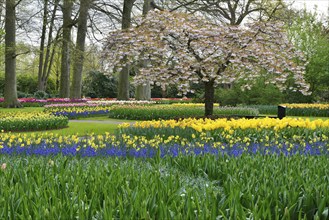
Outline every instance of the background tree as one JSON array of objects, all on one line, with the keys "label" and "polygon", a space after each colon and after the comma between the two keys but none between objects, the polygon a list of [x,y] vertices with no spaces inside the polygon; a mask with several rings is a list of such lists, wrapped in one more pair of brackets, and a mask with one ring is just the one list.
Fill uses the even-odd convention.
[{"label": "background tree", "polygon": [[[125,65],[121,70],[119,74],[118,85],[118,97],[116,97],[120,100],[129,100],[129,77],[130,67],[129,65]],[[124,30],[130,28],[131,24],[131,16],[132,10],[135,0],[124,0],[123,8],[122,21],[122,29]],[[127,57],[123,56],[123,60],[127,59],[125,58]]]},{"label": "background tree", "polygon": [[71,60],[70,53],[71,35],[71,31],[73,24],[72,17],[71,19],[72,14],[73,0],[64,0],[63,2],[62,11],[63,15],[63,19],[62,46],[61,68],[60,85],[60,89],[59,96],[62,97],[69,97],[70,91],[70,66]]},{"label": "background tree", "polygon": [[80,0],[80,4],[78,22],[78,26],[76,44],[74,59],[73,76],[72,80],[71,93],[71,98],[81,98],[82,80],[82,76],[83,66],[85,54],[85,41],[86,39],[87,27],[88,11],[91,5],[92,1],[93,0]]},{"label": "background tree", "polygon": [[[38,91],[45,91],[47,86],[47,82],[50,74],[51,73],[51,69],[53,62],[56,44],[59,34],[57,31],[57,35],[53,41],[53,38],[56,14],[59,4],[59,0],[55,0],[53,4],[53,8],[50,14],[50,20],[49,17],[49,10],[50,4],[49,0],[44,0],[43,18],[43,22],[41,34],[40,45],[39,57],[38,76]],[[48,31],[48,38],[46,36]],[[47,45],[46,43],[47,40]]]},{"label": "background tree", "polygon": [[[325,101],[329,101],[329,95],[328,91],[329,85],[329,36],[327,32],[327,28],[323,22],[324,19],[320,20],[318,19],[319,15],[315,12],[307,12],[305,9],[300,11],[290,11],[290,17],[286,17],[287,29],[291,40],[297,48],[304,52],[307,62],[305,78],[310,85],[310,91],[312,91],[311,101],[320,100]],[[305,98],[301,97],[300,100],[305,101]],[[297,99],[295,94],[294,98]]]},{"label": "background tree", "polygon": [[[108,67],[114,66],[119,68],[127,64],[132,64],[149,58],[152,62],[148,66],[140,69],[140,74],[135,77],[135,81],[139,84],[143,84],[147,80],[166,87],[171,84],[178,85],[179,90],[185,93],[191,92],[190,83],[203,83],[205,94],[205,115],[211,115],[213,111],[214,93],[215,85],[222,83],[228,83],[241,81],[245,84],[244,88],[249,88],[262,70],[266,70],[266,83],[274,83],[283,89],[287,80],[293,78],[296,84],[296,88],[307,94],[308,86],[303,79],[304,67],[293,61],[304,62],[302,54],[293,49],[282,29],[273,23],[259,23],[251,24],[243,28],[233,25],[216,25],[205,19],[186,14],[155,11],[157,12],[149,12],[148,16],[140,21],[138,26],[128,31],[115,32],[108,37],[103,56],[108,58]],[[126,62],[121,64],[123,54],[127,56]]]},{"label": "background tree", "polygon": [[16,55],[17,57],[16,50],[16,23],[15,16],[16,0],[6,0],[5,28],[5,33],[6,31],[5,38],[5,81],[4,96],[4,100],[3,107],[9,108],[22,107],[18,100],[17,95],[16,72]]},{"label": "background tree", "polygon": [[[135,98],[138,100],[150,100],[151,98],[151,87],[149,82],[147,81],[142,85],[137,85],[136,88]],[[150,0],[144,0],[143,9],[143,13],[141,14],[145,17],[146,17],[149,11],[155,8],[154,7],[153,8],[154,2]],[[142,66],[148,65],[149,60],[142,60],[141,66],[144,67]]]}]

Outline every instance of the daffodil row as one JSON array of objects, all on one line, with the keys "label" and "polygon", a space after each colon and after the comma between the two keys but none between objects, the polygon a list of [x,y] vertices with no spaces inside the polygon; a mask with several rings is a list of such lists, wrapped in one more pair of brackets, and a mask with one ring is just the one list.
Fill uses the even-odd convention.
[{"label": "daffodil row", "polygon": [[328,103],[324,104],[316,103],[293,103],[289,104],[285,103],[287,104],[280,104],[287,107],[287,113],[288,115],[303,116],[312,116],[325,117],[329,117],[329,105]]},{"label": "daffodil row", "polygon": [[324,146],[328,146],[329,126],[329,120],[316,120],[312,121],[302,119],[286,118],[282,120],[270,118],[264,118],[262,119],[219,119],[215,120],[205,119],[163,120],[161,121],[151,121],[137,122],[132,125],[126,123],[119,126],[121,134],[129,134],[136,137],[144,137],[149,140],[152,140],[159,136],[165,138],[164,143],[169,143],[168,140],[179,139],[181,145],[189,144],[194,146],[201,147],[205,144],[211,145],[216,148],[239,146],[244,149],[257,144],[261,146],[268,147],[272,146],[280,148],[287,148],[287,150],[291,150],[297,146],[304,148],[308,146],[308,144],[312,145],[316,143],[320,143]]},{"label": "daffodil row", "polygon": [[299,118],[285,118],[281,119],[271,118],[263,118],[247,119],[243,118],[239,119],[232,119],[222,118],[214,120],[210,119],[204,119],[186,118],[188,119],[174,120],[162,120],[144,121],[133,123],[135,124],[124,123],[119,126],[121,128],[152,128],[150,129],[159,128],[192,128],[199,132],[219,129],[230,130],[243,129],[241,130],[249,129],[253,129],[260,130],[270,128],[268,129],[278,130],[286,128],[305,128],[309,129],[314,130],[318,128],[325,129],[329,129],[329,120],[324,120],[320,119],[314,120]]},{"label": "daffodil row", "polygon": [[305,108],[320,109],[324,109],[328,110],[329,108],[329,103],[283,103],[285,104],[280,104],[289,108]]},{"label": "daffodil row", "polygon": [[95,116],[100,115],[105,115],[109,112],[111,107],[110,106],[96,105],[92,104],[86,105],[83,104],[82,106],[72,106],[62,107],[64,106],[56,107],[49,107],[44,109],[44,112],[54,114],[52,115],[59,116],[64,116],[69,118],[70,119],[85,117]]},{"label": "daffodil row", "polygon": [[58,117],[48,113],[39,112],[29,113],[25,112],[20,113],[14,112],[16,113],[0,112],[0,130],[7,131],[25,131],[44,130],[62,128],[68,126],[68,119],[62,116]]},{"label": "daffodil row", "polygon": [[[76,135],[67,136],[63,136],[56,134],[17,134],[5,133],[1,134],[0,143],[0,153],[14,155],[18,154],[29,155],[45,155],[88,156],[143,157],[191,155],[203,155],[208,154],[238,156],[245,154],[259,154],[292,155],[296,154],[315,155],[328,154],[329,147],[327,122],[305,122],[305,124],[297,120],[297,125],[292,122],[287,122],[283,128],[273,129],[273,124],[265,126],[260,122],[251,121],[246,127],[241,128],[232,122],[231,126],[222,126],[221,128],[203,127],[201,131],[192,126],[193,119],[174,122],[167,122],[169,126],[163,126],[165,122],[160,122],[161,126],[156,122],[152,122],[156,126],[141,126],[141,122],[131,127],[126,125],[121,126],[120,134],[114,135],[107,133],[103,135],[89,135],[84,137],[80,137]],[[196,120],[195,124],[200,123],[201,127],[201,121]]]}]

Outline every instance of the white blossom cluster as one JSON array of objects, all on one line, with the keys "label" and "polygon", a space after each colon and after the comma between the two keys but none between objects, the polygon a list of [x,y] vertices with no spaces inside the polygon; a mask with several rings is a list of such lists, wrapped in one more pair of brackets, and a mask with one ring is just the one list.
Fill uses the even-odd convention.
[{"label": "white blossom cluster", "polygon": [[177,85],[178,89],[184,93],[193,92],[190,88],[190,83],[211,82],[215,85],[240,81],[245,83],[244,88],[250,88],[257,77],[265,76],[267,83],[275,84],[281,89],[285,89],[287,80],[294,80],[295,88],[304,94],[308,94],[309,85],[304,81],[305,61],[302,53],[293,48],[282,29],[282,25],[277,23],[254,23],[243,26],[234,26],[214,24],[207,20],[188,14],[154,10],[148,13],[146,18],[140,20],[137,26],[127,30],[113,32],[108,36],[103,55],[106,72],[120,71],[122,67],[128,64],[139,67],[139,71],[134,78],[135,84],[143,84],[147,81],[165,87],[171,84]]}]

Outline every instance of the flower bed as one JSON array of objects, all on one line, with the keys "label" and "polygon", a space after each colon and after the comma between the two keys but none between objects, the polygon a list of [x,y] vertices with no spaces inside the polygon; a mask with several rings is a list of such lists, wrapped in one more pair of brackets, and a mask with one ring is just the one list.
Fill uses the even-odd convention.
[{"label": "flower bed", "polygon": [[308,116],[325,117],[329,117],[329,104],[307,104],[301,103],[295,104],[291,103],[293,104],[280,104],[287,107],[287,115],[302,116]]},{"label": "flower bed", "polygon": [[[89,99],[78,99],[60,98],[54,98],[44,99],[26,98],[21,98],[19,99],[18,99],[23,106],[26,107],[41,107],[48,104],[59,103],[82,103],[87,101]],[[4,100],[4,98],[0,98],[0,102],[1,104]]]},{"label": "flower bed", "polygon": [[[238,156],[244,153],[279,154],[289,155],[296,154],[328,154],[328,147],[329,121],[318,120],[310,121],[310,120],[286,118],[281,120],[277,119],[266,118],[264,119],[241,119],[235,120],[219,119],[215,120],[193,119],[186,119],[178,121],[174,120],[152,121],[137,122],[133,125],[127,124],[120,125],[121,133],[126,141],[129,145],[142,146],[146,145],[151,142],[155,146],[164,143],[170,146],[176,146],[176,153],[184,153],[189,152],[189,148],[194,152],[205,153],[209,152],[217,154],[226,154]],[[135,139],[135,142],[130,141]]]},{"label": "flower bed", "polygon": [[[243,154],[282,154],[286,155],[303,154],[317,155],[322,154],[328,154],[328,147],[329,121],[318,120],[312,121],[300,119],[285,119],[281,120],[265,118],[267,119],[244,119],[232,120],[220,119],[216,120],[188,119],[177,121],[173,120],[161,121],[152,121],[138,122],[133,125],[127,124],[120,125],[120,131],[118,135],[92,135],[85,138],[78,138],[77,136],[39,135],[26,139],[21,136],[3,135],[0,141],[4,144],[0,153],[10,153],[39,154],[43,155],[56,154],[90,156],[116,156],[125,157],[129,156],[138,157],[155,157],[158,152],[161,156],[196,155],[209,154],[239,156]],[[25,148],[21,148],[21,144],[24,144]]]},{"label": "flower bed", "polygon": [[191,103],[193,100],[190,98],[153,98],[150,100],[154,101],[158,104],[166,104],[183,103]]},{"label": "flower bed", "polygon": [[33,112],[29,113],[23,112],[25,113],[8,113],[0,112],[0,130],[7,131],[30,131],[39,130],[56,129],[66,127],[68,124],[68,119],[65,117],[57,117],[47,113],[39,113]]},{"label": "flower bed", "polygon": [[[326,165],[328,164],[328,147],[329,121],[317,120],[313,121],[287,118],[281,120],[265,118],[266,119],[213,120],[193,119],[139,122],[133,125],[121,124],[119,134],[89,135],[81,138],[76,135],[64,136],[56,134],[22,134],[0,133],[0,157],[1,167],[0,198],[7,198],[0,201],[0,207],[4,207],[0,215],[1,219],[32,216],[38,219],[72,219],[78,216],[82,219],[128,219],[135,215],[139,219],[214,219],[218,218],[247,219],[299,219],[328,218],[326,205],[329,201],[328,174]],[[25,191],[29,191],[29,196],[21,196]],[[40,194],[39,189],[48,188]],[[9,204],[21,204],[14,207]]]},{"label": "flower bed", "polygon": [[[138,120],[149,120],[166,119],[179,118],[196,117],[200,117],[204,116],[204,107],[199,107],[191,106],[187,105],[183,107],[172,105],[154,105],[140,106],[136,105],[124,106],[114,106],[111,110],[109,114],[109,118],[127,119]],[[226,116],[231,115],[250,115],[254,116],[258,115],[258,111],[255,109],[247,108],[225,107],[220,108],[214,108],[214,115],[219,115],[217,116],[224,115]]]},{"label": "flower bed", "polygon": [[[292,104],[285,103],[283,104],[279,104],[282,106],[286,106],[286,115],[289,116],[294,116],[323,117],[329,117],[329,104],[302,104],[304,103]],[[258,110],[260,114],[274,115],[277,115],[278,107],[279,106],[271,105],[248,105],[244,107],[259,109]]]},{"label": "flower bed", "polygon": [[121,100],[90,100],[92,101],[87,101],[87,103],[101,105],[144,105],[153,104],[157,103],[155,101],[137,100],[127,100],[129,101]]},{"label": "flower bed", "polygon": [[[203,107],[206,105],[203,103],[172,103],[171,106],[180,107]],[[213,106],[215,107],[219,107],[219,104],[218,103],[214,103]]]},{"label": "flower bed", "polygon": [[106,115],[109,113],[111,106],[93,104],[83,103],[84,104],[79,104],[57,105],[53,105],[47,106],[44,110],[44,112],[54,114],[52,115],[59,116],[64,116],[70,118],[68,119],[73,119],[85,117],[89,117],[102,115]]}]

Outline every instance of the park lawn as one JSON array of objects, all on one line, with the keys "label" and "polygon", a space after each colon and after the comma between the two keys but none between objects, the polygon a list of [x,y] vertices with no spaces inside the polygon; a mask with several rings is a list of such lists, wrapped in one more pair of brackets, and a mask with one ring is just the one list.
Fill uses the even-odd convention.
[{"label": "park lawn", "polygon": [[[72,135],[77,134],[80,136],[84,136],[92,133],[97,134],[105,134],[105,132],[112,133],[114,133],[117,128],[118,124],[111,124],[88,122],[69,122],[68,126],[67,128],[51,130],[43,131],[20,132],[19,133],[25,133],[28,135],[34,133],[34,134],[38,134],[45,133],[45,132],[50,133],[62,135]],[[12,132],[13,134],[17,134],[18,132]]]}]

